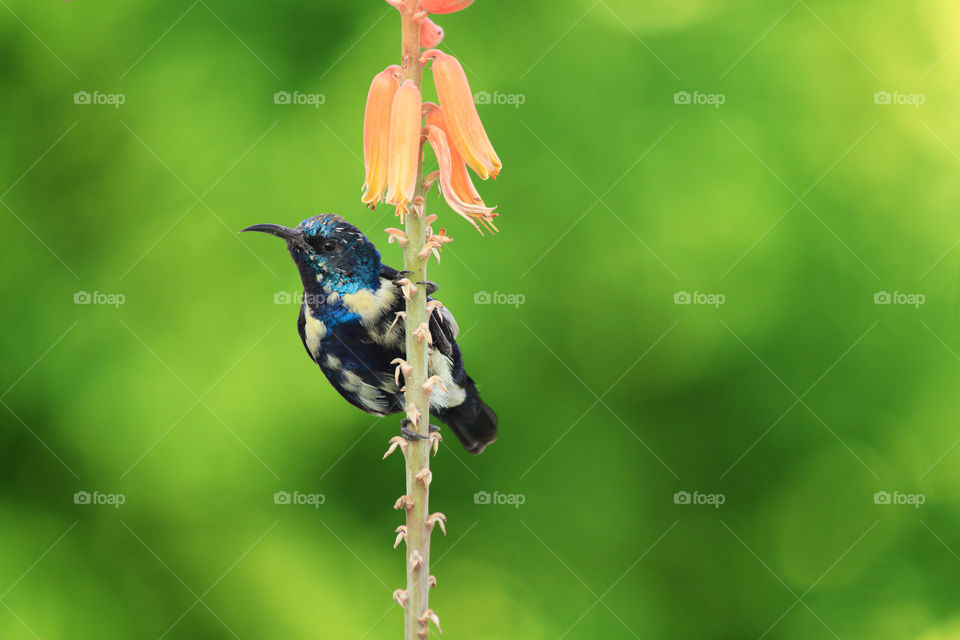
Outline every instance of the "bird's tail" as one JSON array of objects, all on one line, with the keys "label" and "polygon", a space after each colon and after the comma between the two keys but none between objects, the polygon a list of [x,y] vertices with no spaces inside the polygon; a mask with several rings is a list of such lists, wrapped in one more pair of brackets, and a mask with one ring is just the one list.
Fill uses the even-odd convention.
[{"label": "bird's tail", "polygon": [[492,409],[482,401],[472,380],[467,376],[465,387],[467,397],[464,402],[457,406],[444,409],[436,413],[437,417],[450,427],[466,450],[473,454],[480,454],[488,444],[492,443],[496,440],[498,420],[496,415]]}]

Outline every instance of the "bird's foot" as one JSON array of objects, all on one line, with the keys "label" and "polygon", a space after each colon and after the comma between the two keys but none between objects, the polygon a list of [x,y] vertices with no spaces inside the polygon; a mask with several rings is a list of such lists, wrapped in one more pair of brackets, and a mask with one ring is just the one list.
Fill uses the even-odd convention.
[{"label": "bird's foot", "polygon": [[[401,421],[401,435],[407,440],[427,440],[431,439],[432,435],[423,435],[410,429],[409,426],[412,422],[409,418],[403,418]],[[440,427],[435,425],[429,425],[429,432],[432,434],[440,431]]]},{"label": "bird's foot", "polygon": [[405,278],[410,275],[414,275],[412,271],[402,270],[403,271],[398,271],[396,275],[393,280],[393,284],[399,284],[401,280]]},{"label": "bird's foot", "polygon": [[401,421],[401,426],[400,431],[402,436],[406,439],[411,441],[416,440],[423,440],[429,438],[412,430],[407,426],[413,423],[409,418],[403,418]]},{"label": "bird's foot", "polygon": [[439,289],[439,285],[431,281],[426,280],[422,281],[417,281],[416,284],[423,285],[426,289],[426,294],[431,295]]}]

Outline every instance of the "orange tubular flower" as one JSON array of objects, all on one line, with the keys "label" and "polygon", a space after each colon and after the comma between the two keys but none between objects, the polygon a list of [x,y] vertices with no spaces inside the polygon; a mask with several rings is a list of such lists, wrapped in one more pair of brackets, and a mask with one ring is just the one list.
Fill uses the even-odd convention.
[{"label": "orange tubular flower", "polygon": [[498,177],[502,164],[486,134],[476,109],[469,84],[461,65],[455,58],[433,48],[422,55],[424,59],[433,59],[432,71],[440,104],[445,116],[452,145],[458,150],[467,164],[485,181],[489,176]]},{"label": "orange tubular flower", "polygon": [[444,36],[444,30],[428,17],[422,21],[420,33],[421,46],[427,48],[433,48],[440,44]]},{"label": "orange tubular flower", "polygon": [[459,201],[480,206],[486,208],[481,197],[474,187],[463,158],[454,146],[449,145],[450,135],[442,110],[432,103],[425,103],[426,119],[426,124],[435,126],[444,132],[447,139],[451,163],[451,169],[449,177],[449,185],[453,193]]},{"label": "orange tubular flower", "polygon": [[406,212],[407,206],[414,198],[419,164],[422,115],[422,100],[420,90],[412,80],[406,80],[397,91],[393,101],[390,120],[386,203],[399,206],[401,215]]},{"label": "orange tubular flower", "polygon": [[394,65],[389,67],[375,77],[371,84],[367,99],[364,118],[363,145],[365,172],[364,193],[361,201],[372,208],[382,199],[387,180],[390,118],[393,101],[399,85],[400,66]]},{"label": "orange tubular flower", "polygon": [[466,8],[472,4],[474,0],[421,0],[419,7],[420,10],[436,14],[444,14],[456,12]]},{"label": "orange tubular flower", "polygon": [[452,151],[444,131],[435,125],[429,124],[423,129],[434,152],[440,167],[439,176],[442,194],[448,205],[480,231],[477,221],[496,231],[491,221],[497,214],[493,213],[494,208],[486,207],[477,195],[477,200],[472,202],[464,201],[452,181],[453,166]]}]

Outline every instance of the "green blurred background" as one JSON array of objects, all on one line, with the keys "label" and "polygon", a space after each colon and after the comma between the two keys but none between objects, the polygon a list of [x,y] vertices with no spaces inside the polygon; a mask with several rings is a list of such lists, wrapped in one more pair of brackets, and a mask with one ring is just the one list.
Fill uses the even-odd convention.
[{"label": "green blurred background", "polygon": [[[469,370],[500,417],[501,438],[480,457],[468,457],[450,437],[434,461],[433,507],[449,516],[448,537],[434,536],[434,604],[448,638],[876,638],[937,640],[960,638],[960,550],[956,389],[960,374],[957,303],[960,172],[960,11],[955,2],[676,2],[619,0],[513,3],[479,0],[467,12],[437,18],[448,34],[442,47],[462,59],[482,104],[478,109],[506,167],[499,180],[478,187],[501,214],[499,236],[482,238],[432,196],[429,205],[456,239],[430,273],[459,321]],[[400,262],[381,230],[396,224],[387,206],[370,213],[359,204],[362,109],[370,77],[398,58],[398,17],[382,2],[1,0],[0,5],[0,223],[4,322],[0,421],[0,638],[397,638],[403,614],[389,596],[402,582],[403,551],[391,549],[403,479],[400,457],[379,460],[398,420],[371,418],[342,402],[305,354],[295,331],[297,276],[279,241],[234,233],[253,222],[289,224],[324,210],[344,215],[379,243],[389,263]],[[277,491],[324,496],[320,506],[274,503]],[[312,104],[276,104],[279,91],[317,97]],[[81,490],[102,501],[122,494],[123,505],[74,503]],[[97,100],[124,104],[76,104],[77,91]]]}]

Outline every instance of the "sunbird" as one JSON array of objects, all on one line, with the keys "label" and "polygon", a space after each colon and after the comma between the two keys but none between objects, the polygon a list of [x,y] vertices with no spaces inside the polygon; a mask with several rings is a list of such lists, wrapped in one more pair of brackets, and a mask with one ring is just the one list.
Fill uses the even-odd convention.
[{"label": "sunbird", "polygon": [[[292,229],[278,224],[257,224],[242,230],[267,233],[285,240],[290,254],[298,269],[303,287],[303,297],[298,320],[298,331],[306,351],[336,390],[352,405],[372,415],[382,416],[405,411],[405,402],[392,361],[404,358],[405,324],[398,321],[398,312],[404,312],[405,300],[402,287],[409,272],[399,271],[384,264],[376,247],[359,229],[335,214],[322,214],[305,219]],[[482,401],[474,382],[466,372],[456,337],[459,331],[456,321],[446,307],[436,303],[430,305],[429,326],[432,348],[428,363],[428,376],[440,378],[430,394],[430,412],[451,429],[468,452],[478,454],[496,439],[498,419],[491,408]],[[407,439],[426,438],[409,429],[405,417],[401,424],[401,432]],[[436,284],[422,281],[428,295],[436,291]]]}]

